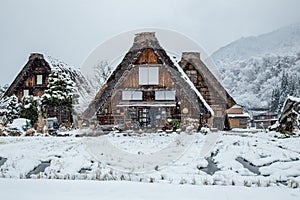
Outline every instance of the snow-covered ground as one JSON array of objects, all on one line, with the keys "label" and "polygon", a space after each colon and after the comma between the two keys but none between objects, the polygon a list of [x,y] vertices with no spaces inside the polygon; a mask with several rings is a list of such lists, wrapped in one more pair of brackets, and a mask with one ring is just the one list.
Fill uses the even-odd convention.
[{"label": "snow-covered ground", "polygon": [[[189,134],[185,133],[178,134],[174,133],[169,134],[163,133],[136,133],[114,133],[98,137],[0,137],[0,177],[7,178],[56,179],[83,180],[106,180],[142,182],[147,183],[151,182],[175,185],[222,185],[249,188],[265,187],[284,188],[299,188],[300,178],[300,137],[281,138],[279,133],[273,132],[266,133],[262,132],[255,133],[239,132],[218,132],[205,135],[198,133]],[[12,184],[10,179],[1,179],[0,186],[6,182]],[[24,184],[21,180],[15,184]],[[38,165],[45,164],[44,168]]]},{"label": "snow-covered ground", "polygon": [[235,200],[248,199],[264,200],[271,199],[298,200],[300,196],[300,191],[288,188],[266,188],[258,187],[252,188],[236,186],[237,187],[229,186],[204,186],[200,188],[197,186],[188,185],[154,184],[141,183],[122,181],[110,181],[106,182],[92,181],[80,181],[58,180],[24,180],[0,179],[1,195],[1,199],[20,199],[24,200],[57,199],[67,199],[78,200],[84,199],[91,200],[98,199],[105,200],[120,199],[124,200],[131,199],[129,200],[142,199],[146,200],[173,199],[187,199],[191,200],[195,199],[216,199],[220,200],[225,199]]}]

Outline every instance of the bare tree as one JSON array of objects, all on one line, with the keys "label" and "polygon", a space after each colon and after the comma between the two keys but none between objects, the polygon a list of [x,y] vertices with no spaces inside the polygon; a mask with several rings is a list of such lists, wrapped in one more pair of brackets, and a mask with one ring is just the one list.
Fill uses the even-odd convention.
[{"label": "bare tree", "polygon": [[9,86],[7,85],[9,84],[6,84],[3,86],[0,85],[0,98],[2,98],[2,97],[6,91]]},{"label": "bare tree", "polygon": [[108,61],[104,60],[102,61],[96,65],[95,65],[93,69],[94,69],[94,76],[92,80],[91,81],[91,85],[97,90],[102,86],[109,77],[112,71],[112,67],[113,66],[109,65]]}]

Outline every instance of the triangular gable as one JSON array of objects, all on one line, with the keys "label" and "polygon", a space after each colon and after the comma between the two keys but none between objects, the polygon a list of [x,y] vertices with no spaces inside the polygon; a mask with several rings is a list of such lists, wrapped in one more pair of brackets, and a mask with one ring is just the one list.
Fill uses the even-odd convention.
[{"label": "triangular gable", "polygon": [[162,62],[158,57],[154,51],[153,49],[147,48],[149,49],[144,49],[143,51],[135,63],[136,64],[162,64]]},{"label": "triangular gable", "polygon": [[34,54],[31,54],[28,61],[16,77],[3,96],[12,96],[14,93],[15,88],[16,88],[25,81],[25,80],[30,72],[33,71],[33,68],[39,66],[39,67],[43,67],[46,71],[47,73],[51,73],[51,68],[49,64],[45,61],[42,54],[32,53]]},{"label": "triangular gable", "polygon": [[291,96],[288,96],[283,104],[279,118],[279,119],[280,124],[282,122],[284,118],[286,118],[289,114],[294,113],[298,115],[300,115],[300,98],[295,97]]}]

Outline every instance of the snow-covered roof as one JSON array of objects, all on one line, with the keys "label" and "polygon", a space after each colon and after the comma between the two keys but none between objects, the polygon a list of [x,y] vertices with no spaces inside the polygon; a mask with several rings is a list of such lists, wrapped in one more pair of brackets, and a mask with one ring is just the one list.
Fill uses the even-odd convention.
[{"label": "snow-covered roof", "polygon": [[58,59],[48,55],[45,55],[44,58],[45,60],[49,65],[51,69],[51,70],[58,71],[68,71],[70,73],[81,74],[80,70],[75,68],[75,67],[72,66]]},{"label": "snow-covered roof", "polygon": [[281,113],[283,113],[285,109],[286,104],[289,102],[300,102],[300,98],[292,96],[289,95],[285,100],[285,103],[284,101],[283,105],[281,109]]},{"label": "snow-covered roof", "polygon": [[237,104],[235,104],[235,105],[230,108],[242,108],[242,106]]},{"label": "snow-covered roof", "polygon": [[281,114],[279,118],[279,122],[281,123],[283,119],[290,115],[289,114],[293,113],[297,115],[300,120],[300,109],[299,111],[300,98],[291,96],[288,96],[285,101],[281,110]]},{"label": "snow-covered roof", "polygon": [[75,88],[76,92],[79,96],[77,105],[75,105],[77,113],[81,113],[87,108],[90,101],[93,97],[91,85],[90,84],[83,75],[79,69],[75,69],[75,68],[67,64],[62,61],[51,56],[44,56],[45,61],[50,65],[51,71],[60,71],[66,74],[75,84]]},{"label": "snow-covered roof", "polygon": [[300,98],[292,96],[288,96],[285,101],[283,105],[285,105],[288,100],[295,102],[300,102]]}]

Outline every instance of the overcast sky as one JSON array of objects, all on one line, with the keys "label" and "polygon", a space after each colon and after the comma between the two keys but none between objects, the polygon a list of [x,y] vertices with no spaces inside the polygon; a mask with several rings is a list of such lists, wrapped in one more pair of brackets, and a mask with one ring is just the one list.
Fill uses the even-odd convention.
[{"label": "overcast sky", "polygon": [[193,39],[202,46],[205,51],[209,54],[239,38],[268,32],[293,23],[300,22],[300,0],[294,0],[168,0],[101,0],[0,0],[0,65],[1,69],[0,78],[0,85],[11,82],[27,61],[30,52],[40,52],[60,59],[69,64],[80,67],[91,51],[104,41],[122,32],[149,27],[169,29],[179,32]]}]

